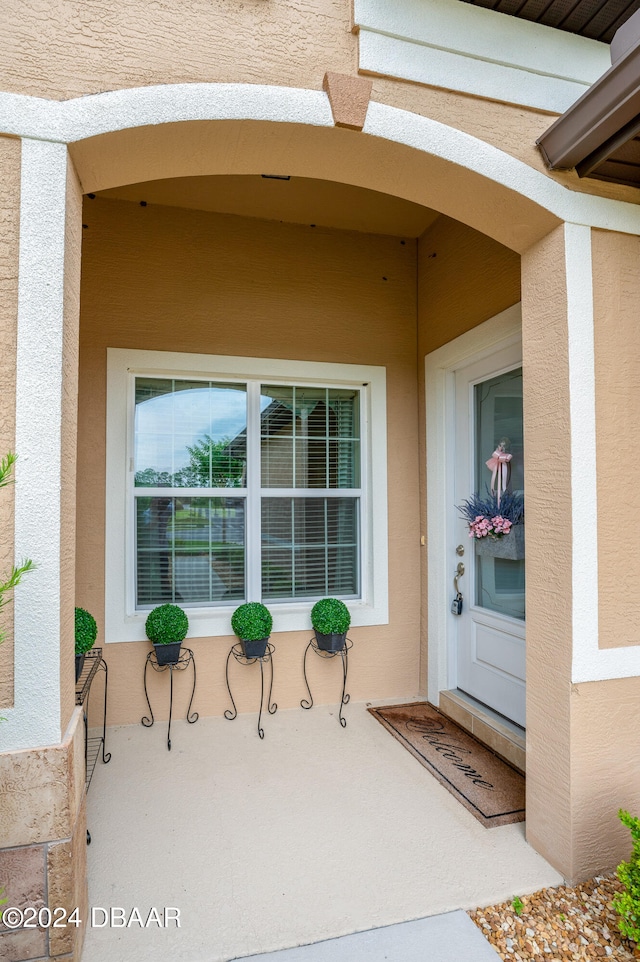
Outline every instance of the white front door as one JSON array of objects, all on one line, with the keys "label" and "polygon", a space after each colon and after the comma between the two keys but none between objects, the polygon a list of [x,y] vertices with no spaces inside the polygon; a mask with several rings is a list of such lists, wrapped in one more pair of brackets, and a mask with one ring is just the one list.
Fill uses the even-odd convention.
[{"label": "white front door", "polygon": [[[458,580],[463,599],[462,615],[455,616],[457,687],[523,727],[525,723],[525,609],[524,558],[504,558],[485,553],[493,550],[490,539],[482,546],[469,537],[467,523],[459,517],[454,525],[450,555],[452,576],[459,561],[464,565],[464,575]],[[523,492],[524,487],[521,346],[514,345],[457,370],[455,376],[455,504],[460,506],[473,492],[488,493],[493,473],[486,464],[501,441],[511,455],[508,490]]]}]

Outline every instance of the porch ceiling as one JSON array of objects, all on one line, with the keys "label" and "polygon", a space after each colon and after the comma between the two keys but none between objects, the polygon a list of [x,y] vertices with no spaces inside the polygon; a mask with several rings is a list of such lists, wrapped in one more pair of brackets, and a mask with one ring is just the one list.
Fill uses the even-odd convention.
[{"label": "porch ceiling", "polygon": [[640,8],[640,0],[462,0],[464,2],[587,37],[593,39],[610,43],[617,29],[636,11]]},{"label": "porch ceiling", "polygon": [[100,197],[237,215],[279,221],[403,237],[419,237],[438,216],[437,212],[405,200],[382,193],[354,186],[309,178],[293,177],[289,180],[271,176],[230,175],[173,178],[129,185],[98,192]]},{"label": "porch ceiling", "polygon": [[[316,706],[312,711],[290,710],[263,718],[265,739],[257,738],[255,714],[241,714],[233,723],[221,718],[201,718],[195,725],[173,720],[171,754],[166,751],[166,722],[147,729],[139,725],[108,730],[109,766],[98,763],[88,798],[88,824],[93,840],[88,850],[89,905],[138,907],[145,916],[150,907],[174,906],[181,910],[181,929],[96,928],[87,930],[82,962],[203,960],[215,962],[306,943],[455,909],[487,904],[561,882],[560,875],[526,843],[522,823],[486,830],[368,712],[362,702],[345,708],[348,725],[344,731],[337,722],[337,706]],[[184,711],[182,686],[177,681],[174,718]]]}]

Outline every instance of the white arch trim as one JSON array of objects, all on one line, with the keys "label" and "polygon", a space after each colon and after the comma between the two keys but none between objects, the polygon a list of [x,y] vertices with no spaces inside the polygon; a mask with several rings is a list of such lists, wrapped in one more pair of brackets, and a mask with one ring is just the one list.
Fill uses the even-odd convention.
[{"label": "white arch trim", "polygon": [[22,152],[17,337],[15,445],[20,457],[17,463],[14,519],[16,564],[29,555],[36,563],[38,569],[25,578],[14,598],[14,707],[1,711],[7,721],[0,733],[0,752],[57,744],[61,739],[60,717],[61,699],[60,672],[60,622],[61,502],[64,306],[64,274],[68,152],[64,145],[26,140]]},{"label": "white arch trim", "polygon": [[[198,120],[250,120],[332,127],[333,119],[327,95],[322,91],[253,84],[196,83],[132,88],[83,97],[61,102],[6,92],[0,93],[0,134],[69,144],[102,134],[139,127]],[[527,198],[564,221],[625,233],[640,234],[640,206],[572,191],[504,151],[473,136],[441,123],[399,108],[373,102],[369,106],[364,134],[407,146],[476,172],[491,181]]]}]

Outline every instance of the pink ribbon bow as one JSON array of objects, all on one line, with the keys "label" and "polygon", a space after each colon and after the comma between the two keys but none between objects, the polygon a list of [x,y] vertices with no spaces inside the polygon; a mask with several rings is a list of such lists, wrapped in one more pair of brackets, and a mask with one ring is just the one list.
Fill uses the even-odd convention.
[{"label": "pink ribbon bow", "polygon": [[513,455],[498,448],[493,453],[491,458],[486,462],[486,466],[492,471],[491,486],[491,492],[496,493],[498,506],[500,503],[501,495],[505,492],[510,478],[510,462]]}]

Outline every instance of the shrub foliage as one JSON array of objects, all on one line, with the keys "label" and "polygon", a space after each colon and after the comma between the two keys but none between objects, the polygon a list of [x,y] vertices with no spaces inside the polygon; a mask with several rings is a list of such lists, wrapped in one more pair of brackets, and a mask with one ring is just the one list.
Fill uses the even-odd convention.
[{"label": "shrub foliage", "polygon": [[93,616],[86,610],[77,606],[75,609],[75,651],[76,655],[80,655],[84,654],[92,648],[96,640],[98,631],[97,624]]},{"label": "shrub foliage", "polygon": [[[0,579],[0,610],[9,603],[11,593],[19,584],[24,574],[35,569],[35,565],[30,559],[26,559],[18,566],[13,566],[8,575]],[[0,460],[0,489],[14,482],[11,475],[17,457],[14,453],[9,453]],[[0,629],[0,644],[5,640],[5,632]]]},{"label": "shrub foliage", "polygon": [[327,635],[332,634],[343,634],[347,632],[350,626],[350,614],[345,604],[340,600],[333,598],[326,598],[317,602],[313,607],[311,613],[312,627],[321,634]]},{"label": "shrub foliage", "polygon": [[182,642],[188,632],[189,624],[186,613],[179,606],[171,604],[164,604],[152,610],[146,620],[145,629],[147,636],[152,643],[162,645]]},{"label": "shrub foliage", "polygon": [[622,935],[637,943],[640,943],[640,818],[631,816],[628,811],[620,810],[618,816],[623,824],[630,830],[632,841],[632,853],[628,862],[623,862],[618,866],[617,875],[624,888],[624,892],[618,893],[613,897],[613,906],[620,916],[619,928]]},{"label": "shrub foliage", "polygon": [[249,641],[256,641],[269,637],[272,631],[273,621],[271,613],[264,604],[256,602],[249,602],[238,607],[233,614],[231,620],[232,629],[239,639]]}]

